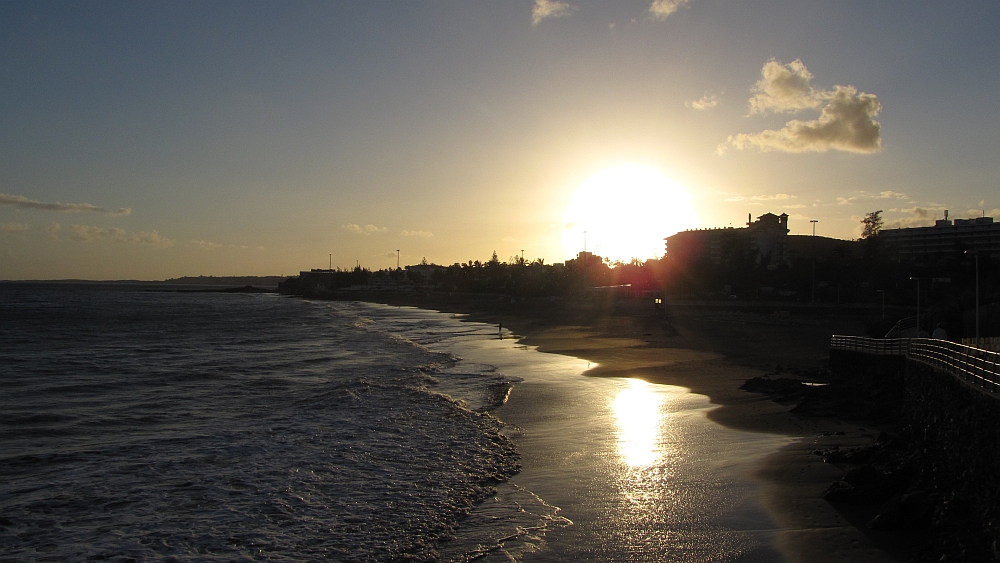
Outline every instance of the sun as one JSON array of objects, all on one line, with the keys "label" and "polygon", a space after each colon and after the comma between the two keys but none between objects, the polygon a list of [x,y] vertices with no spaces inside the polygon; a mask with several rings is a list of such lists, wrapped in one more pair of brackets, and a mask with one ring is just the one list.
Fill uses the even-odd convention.
[{"label": "sun", "polygon": [[565,251],[572,257],[584,249],[612,260],[628,261],[632,258],[646,259],[662,255],[664,246],[663,239],[682,230],[697,227],[699,223],[692,206],[690,194],[653,168],[632,164],[625,164],[603,170],[586,180],[574,193],[565,212],[563,240]]}]

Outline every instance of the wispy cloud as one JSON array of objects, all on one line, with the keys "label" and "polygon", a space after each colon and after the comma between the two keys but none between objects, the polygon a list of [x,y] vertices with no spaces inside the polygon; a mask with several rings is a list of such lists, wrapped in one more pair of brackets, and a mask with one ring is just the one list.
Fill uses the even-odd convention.
[{"label": "wispy cloud", "polygon": [[427,231],[417,230],[402,230],[400,233],[401,236],[412,237],[416,236],[417,237],[434,237],[433,233]]},{"label": "wispy cloud", "polygon": [[246,245],[226,244],[210,241],[193,239],[188,241],[187,246],[197,248],[204,251],[211,251],[221,249],[257,250],[264,250],[264,246],[252,246]]},{"label": "wispy cloud", "polygon": [[340,226],[341,228],[353,234],[370,235],[385,232],[387,231],[387,227],[381,227],[371,224],[367,224],[363,226],[356,224],[345,224]]},{"label": "wispy cloud", "polygon": [[856,192],[852,195],[845,197],[836,197],[837,205],[844,205],[851,204],[862,201],[883,200],[904,200],[910,197],[906,194],[889,190],[875,193],[863,191]]},{"label": "wispy cloud", "polygon": [[748,196],[733,196],[725,198],[724,201],[731,202],[736,202],[751,201],[755,202],[768,201],[781,201],[793,199],[797,199],[797,196],[783,193],[776,194],[767,194]]},{"label": "wispy cloud", "polygon": [[749,101],[751,114],[795,112],[811,109],[820,109],[820,117],[810,121],[790,120],[781,130],[766,130],[759,133],[743,133],[729,136],[718,148],[719,154],[724,154],[729,147],[741,150],[756,149],[763,152],[776,151],[796,153],[835,150],[859,153],[874,153],[881,150],[881,124],[874,119],[882,109],[876,95],[860,92],[853,86],[836,85],[832,91],[815,90],[810,83],[813,76],[799,59],[785,66],[772,58],[761,70],[761,78],[752,88],[754,95]]},{"label": "wispy cloud", "polygon": [[136,243],[147,244],[167,249],[176,243],[173,239],[162,237],[157,230],[147,232],[145,231],[129,233],[123,229],[114,227],[106,229],[93,226],[75,224],[70,227],[74,238],[86,242],[91,242],[101,240],[109,240],[124,243]]},{"label": "wispy cloud", "polygon": [[47,203],[30,199],[24,196],[6,194],[0,193],[0,206],[11,206],[26,209],[67,212],[87,212],[102,213],[112,215],[128,215],[132,212],[130,208],[119,208],[115,210],[110,210],[88,203],[63,203],[57,202]]},{"label": "wispy cloud", "polygon": [[60,235],[59,235],[61,228],[60,224],[56,222],[51,223],[46,229],[46,231],[53,240],[60,240]]},{"label": "wispy cloud", "polygon": [[720,102],[719,96],[715,94],[711,94],[706,92],[704,96],[697,100],[690,100],[685,102],[685,106],[697,110],[707,110],[716,107]]},{"label": "wispy cloud", "polygon": [[536,26],[545,19],[550,18],[555,18],[568,17],[575,11],[577,7],[557,0],[535,0],[534,6],[532,12],[532,25]]},{"label": "wispy cloud", "polygon": [[984,202],[980,202],[980,208],[976,209],[971,208],[966,210],[967,217],[972,218],[981,217],[985,212],[985,216],[997,218],[1000,218],[1000,208],[996,208],[989,210],[984,211],[983,207],[985,207]]},{"label": "wispy cloud", "polygon": [[656,20],[664,20],[676,11],[690,3],[690,0],[654,0],[650,6],[649,11],[651,17]]},{"label": "wispy cloud", "polygon": [[30,229],[30,224],[11,222],[9,223],[0,223],[0,234],[18,234],[26,232]]},{"label": "wispy cloud", "polygon": [[928,209],[917,207],[913,207],[915,208],[900,210],[909,214],[901,218],[885,221],[884,228],[891,228],[889,229],[927,226],[932,226],[934,223],[934,218]]}]

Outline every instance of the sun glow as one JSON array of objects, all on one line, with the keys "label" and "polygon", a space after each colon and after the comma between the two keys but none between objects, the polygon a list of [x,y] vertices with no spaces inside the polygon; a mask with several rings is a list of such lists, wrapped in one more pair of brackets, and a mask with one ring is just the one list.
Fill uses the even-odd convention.
[{"label": "sun glow", "polygon": [[564,215],[563,249],[573,257],[586,246],[586,250],[613,260],[627,261],[633,257],[643,259],[663,255],[663,238],[685,229],[697,227],[698,221],[691,204],[690,194],[655,169],[633,164],[626,164],[603,170],[586,180],[574,193]]},{"label": "sun glow", "polygon": [[637,379],[629,379],[629,387],[621,391],[611,405],[617,421],[619,430],[618,445],[621,458],[629,467],[648,467],[657,462],[661,456],[660,437],[663,418],[662,408],[663,398],[660,394],[652,390],[647,382]]}]

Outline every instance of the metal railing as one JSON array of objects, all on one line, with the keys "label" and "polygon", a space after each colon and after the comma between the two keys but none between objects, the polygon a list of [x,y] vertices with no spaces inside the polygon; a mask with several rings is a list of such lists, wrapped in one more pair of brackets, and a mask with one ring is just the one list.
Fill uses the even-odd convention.
[{"label": "metal railing", "polygon": [[971,385],[992,393],[1000,392],[1000,353],[939,339],[921,338],[874,339],[865,337],[835,335],[831,336],[831,349],[858,352],[875,355],[905,356],[910,359],[947,372],[965,381]]},{"label": "metal railing", "polygon": [[906,338],[882,339],[877,339],[865,337],[834,335],[831,338],[831,349],[859,352],[874,355],[899,356],[904,356],[908,354],[910,339]]},{"label": "metal railing", "polygon": [[1000,353],[993,352],[944,340],[922,338],[911,339],[910,350],[907,357],[948,372],[964,380],[972,385],[993,393],[997,393],[1000,380]]}]

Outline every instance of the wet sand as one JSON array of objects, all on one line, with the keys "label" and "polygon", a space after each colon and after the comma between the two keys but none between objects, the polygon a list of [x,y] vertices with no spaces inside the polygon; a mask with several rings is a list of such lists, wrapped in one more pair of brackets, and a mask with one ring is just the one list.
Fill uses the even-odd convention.
[{"label": "wet sand", "polygon": [[[707,320],[697,317],[674,322],[678,335],[660,338],[642,318],[613,317],[598,319],[590,326],[569,326],[533,327],[520,342],[538,347],[539,351],[575,356],[600,364],[585,373],[593,377],[638,377],[655,384],[681,386],[706,397],[717,407],[707,412],[708,418],[726,427],[774,437],[787,437],[789,443],[767,457],[741,467],[755,467],[753,476],[760,485],[759,502],[768,510],[775,542],[785,561],[820,562],[878,562],[898,560],[882,549],[887,540],[857,528],[821,496],[828,486],[844,474],[843,468],[825,463],[811,452],[818,448],[870,444],[874,430],[833,420],[798,417],[788,412],[792,405],[781,405],[763,396],[738,389],[745,380],[775,370],[777,363],[803,370],[816,369],[824,362],[829,327],[817,325],[768,325]],[[741,561],[772,561],[780,559],[766,550],[747,554]],[[744,438],[744,453],[753,451],[754,443]],[[730,450],[725,453],[736,461],[741,453]],[[758,445],[763,449],[772,443],[765,441]],[[537,460],[525,459],[526,468]],[[538,396],[540,402],[551,400]],[[536,390],[524,389],[529,395]]]},{"label": "wet sand", "polygon": [[[600,508],[588,505],[587,497],[603,503],[599,489],[608,485],[592,476],[599,464],[580,458],[590,451],[588,440],[615,434],[612,428],[584,428],[593,421],[573,416],[575,406],[593,405],[595,393],[609,392],[566,381],[549,384],[530,382],[520,383],[497,415],[513,427],[525,470],[514,480],[556,506],[576,506],[578,525],[552,532],[547,539],[549,549],[527,556],[524,561],[597,560],[715,560],[817,562],[879,562],[904,560],[906,546],[893,545],[892,538],[866,529],[864,515],[844,514],[821,498],[825,489],[845,473],[845,467],[824,463],[814,449],[870,445],[878,429],[813,417],[799,417],[788,412],[793,405],[781,405],[765,396],[738,389],[749,378],[793,370],[804,380],[812,370],[819,374],[827,362],[830,333],[852,334],[858,327],[858,317],[814,314],[778,315],[694,307],[677,307],[668,312],[667,323],[652,315],[617,315],[599,311],[538,310],[502,311],[459,304],[423,303],[417,306],[469,314],[468,319],[501,324],[518,336],[520,344],[538,347],[539,351],[579,358],[594,363],[582,379],[622,381],[637,377],[669,391],[675,385],[707,398],[704,405],[688,404],[690,410],[740,434],[709,440],[716,449],[703,463],[732,463],[731,471],[745,472],[758,485],[756,490],[737,493],[733,498],[748,499],[767,510],[763,518],[748,504],[727,514],[760,525],[755,531],[731,520],[712,524],[730,525],[744,543],[714,553],[729,553],[732,557],[675,559],[676,554],[660,551],[660,558],[644,556],[642,550],[602,553],[589,552],[585,538],[587,518],[597,524]],[[712,536],[664,536],[654,533],[635,542],[696,542]],[[667,517],[643,523],[635,529],[669,531],[671,526],[683,528],[685,523],[671,520]],[[753,457],[754,447],[771,454]],[[688,483],[688,489],[695,490],[704,484]],[[609,526],[605,521],[591,530]]]}]

